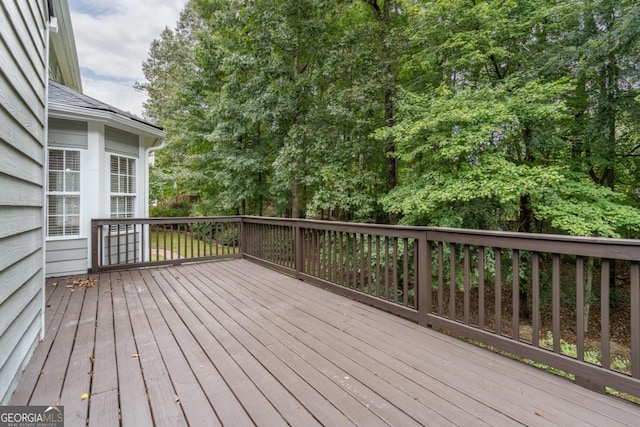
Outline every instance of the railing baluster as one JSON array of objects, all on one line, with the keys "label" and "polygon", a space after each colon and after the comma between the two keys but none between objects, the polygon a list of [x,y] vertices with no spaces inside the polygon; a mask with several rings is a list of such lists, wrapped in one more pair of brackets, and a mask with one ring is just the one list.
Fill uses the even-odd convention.
[{"label": "railing baluster", "polygon": [[585,302],[584,275],[584,259],[581,257],[577,257],[576,260],[576,340],[577,360],[584,361],[584,318],[585,320],[584,311]]},{"label": "railing baluster", "polygon": [[379,297],[381,296],[381,265],[380,260],[381,262],[381,257],[380,236],[376,234],[376,296]]},{"label": "railing baluster", "polygon": [[610,357],[610,326],[609,322],[610,292],[610,259],[602,259],[601,270],[601,338],[602,368],[609,369],[611,368]]},{"label": "railing baluster", "polygon": [[365,262],[365,258],[364,243],[365,235],[360,232],[360,243],[359,247],[360,255],[360,266],[359,270],[360,274],[359,287],[360,291],[365,291],[365,277],[366,273]]},{"label": "railing baluster", "polygon": [[630,318],[631,326],[631,374],[633,378],[640,379],[640,263],[635,261],[630,264],[630,296],[631,314]]},{"label": "railing baluster", "polygon": [[470,252],[469,245],[463,245],[463,254],[464,258],[463,263],[464,287],[463,303],[464,305],[464,324],[469,325],[470,298]]},{"label": "railing baluster", "polygon": [[407,238],[403,238],[403,249],[404,253],[403,266],[403,303],[405,306],[408,305],[408,295],[409,269],[408,265],[409,259],[409,247]]},{"label": "railing baluster", "polygon": [[512,338],[515,340],[519,340],[519,316],[520,308],[519,291],[520,293],[519,279],[520,269],[519,271],[520,254],[519,250],[513,249],[513,270],[512,277],[513,275],[512,298]]},{"label": "railing baluster", "polygon": [[560,354],[561,350],[560,347],[561,331],[560,314],[561,304],[560,297],[561,299],[560,284],[560,255],[556,254],[553,254],[552,263],[552,322],[553,344],[553,352]]},{"label": "railing baluster", "polygon": [[398,276],[398,240],[395,236],[393,239],[393,265],[392,274],[393,300],[396,304],[398,301],[398,293],[399,289]]},{"label": "railing baluster", "polygon": [[485,282],[484,284],[485,276],[485,249],[482,245],[478,249],[478,325],[479,329],[484,330],[485,328]]},{"label": "railing baluster", "polygon": [[532,343],[535,347],[539,347],[540,333],[540,290],[539,267],[539,256],[537,252],[533,252],[532,255],[532,327]]},{"label": "railing baluster", "polygon": [[373,268],[372,259],[372,252],[373,248],[372,239],[372,235],[367,233],[367,243],[368,247],[367,256],[367,263],[366,261],[367,269],[367,288],[368,294],[373,294],[372,285],[372,266]]},{"label": "railing baluster", "polygon": [[494,289],[495,293],[494,300],[495,298],[495,308],[494,312],[495,318],[495,333],[498,335],[502,335],[502,327],[501,323],[502,309],[501,311],[502,303],[502,257],[501,248],[494,248],[495,254],[495,285]]},{"label": "railing baluster", "polygon": [[456,299],[456,248],[455,243],[450,243],[450,271],[449,275],[450,280],[449,297],[449,315],[451,320],[456,321],[456,307],[455,303]]},{"label": "railing baluster", "polygon": [[389,264],[390,264],[389,259],[390,252],[389,245],[389,237],[385,236],[384,239],[385,244],[384,251],[384,267],[385,271],[384,280],[384,299],[389,301],[389,277],[390,273]]},{"label": "railing baluster", "polygon": [[444,247],[442,242],[438,242],[438,315],[443,317],[444,313]]}]

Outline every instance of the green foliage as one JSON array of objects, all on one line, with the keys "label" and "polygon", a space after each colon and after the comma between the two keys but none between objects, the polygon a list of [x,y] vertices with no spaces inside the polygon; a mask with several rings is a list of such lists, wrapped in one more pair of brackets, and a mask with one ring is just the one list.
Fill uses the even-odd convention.
[{"label": "green foliage", "polygon": [[640,31],[640,5],[632,1],[590,0],[437,1],[390,0],[335,2],[327,0],[229,2],[221,0],[193,0],[188,3],[175,30],[166,29],[152,45],[143,69],[147,80],[137,86],[148,93],[147,114],[160,121],[167,131],[167,149],[158,151],[150,185],[154,199],[171,200],[180,195],[197,195],[200,201],[191,212],[204,215],[236,213],[316,217],[373,222],[388,220],[387,213],[407,224],[558,233],[593,236],[632,237],[640,236],[640,94]]},{"label": "green foliage", "polygon": [[149,206],[149,216],[153,218],[156,217],[186,217],[190,216],[191,212],[191,206],[187,203],[182,202],[178,203],[173,203],[166,205]]}]

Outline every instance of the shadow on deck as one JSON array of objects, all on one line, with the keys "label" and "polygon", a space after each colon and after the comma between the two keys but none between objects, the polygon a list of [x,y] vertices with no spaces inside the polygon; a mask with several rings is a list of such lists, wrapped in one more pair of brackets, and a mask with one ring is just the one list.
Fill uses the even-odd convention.
[{"label": "shadow on deck", "polygon": [[558,377],[262,267],[245,260],[239,260],[100,274],[95,287],[66,286],[75,279],[61,279],[47,282],[46,337],[35,351],[10,404],[64,404],[66,426],[102,425],[169,426],[196,425],[388,425],[399,426],[422,425],[563,425],[639,425],[640,406],[613,397],[598,394]]}]

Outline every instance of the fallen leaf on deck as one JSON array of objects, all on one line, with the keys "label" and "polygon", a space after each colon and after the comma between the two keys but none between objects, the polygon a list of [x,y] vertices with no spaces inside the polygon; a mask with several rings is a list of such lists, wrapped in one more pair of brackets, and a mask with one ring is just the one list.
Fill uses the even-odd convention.
[{"label": "fallen leaf on deck", "polygon": [[89,394],[87,393],[82,393],[80,396],[81,400],[85,400],[85,399],[89,398]]},{"label": "fallen leaf on deck", "polygon": [[74,288],[74,285],[72,284],[68,284],[64,287],[68,288],[72,288],[70,289]]},{"label": "fallen leaf on deck", "polygon": [[140,356],[140,354],[132,354],[131,357],[134,358],[139,358]]},{"label": "fallen leaf on deck", "polygon": [[174,400],[176,403],[180,403],[180,397],[177,395],[176,394]]},{"label": "fallen leaf on deck", "polygon": [[89,288],[94,287],[97,283],[97,279],[95,278],[88,278],[86,279],[78,279],[74,281],[74,285],[77,285],[82,288]]},{"label": "fallen leaf on deck", "polygon": [[57,282],[53,282],[51,285],[51,286],[55,286],[54,287],[58,285],[58,283]]}]

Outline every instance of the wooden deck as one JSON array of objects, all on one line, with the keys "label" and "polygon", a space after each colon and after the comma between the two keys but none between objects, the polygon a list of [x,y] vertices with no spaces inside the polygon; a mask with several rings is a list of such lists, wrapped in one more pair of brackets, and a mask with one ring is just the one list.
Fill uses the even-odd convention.
[{"label": "wooden deck", "polygon": [[398,426],[427,425],[498,426],[509,425],[611,426],[640,424],[640,405],[589,391],[563,379],[280,274],[243,260],[100,274],[96,287],[66,286],[75,279],[62,278],[47,284],[46,339],[39,345],[12,399],[12,404],[64,404],[67,426],[108,426],[259,425]]}]

